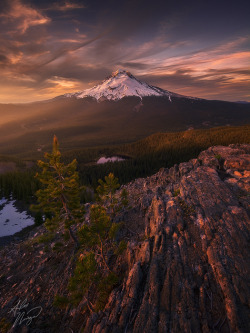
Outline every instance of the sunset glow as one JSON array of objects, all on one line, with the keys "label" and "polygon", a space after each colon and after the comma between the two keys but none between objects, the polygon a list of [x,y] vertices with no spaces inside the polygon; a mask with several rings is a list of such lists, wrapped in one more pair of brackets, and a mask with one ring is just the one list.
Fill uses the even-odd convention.
[{"label": "sunset glow", "polygon": [[3,0],[0,6],[0,66],[1,70],[0,85],[0,103],[27,102],[43,100],[67,93],[88,88],[98,83],[117,68],[124,68],[148,83],[177,93],[204,98],[234,101],[242,100],[250,101],[249,91],[250,81],[250,41],[247,5],[247,1],[240,1],[236,4],[230,4],[226,1],[214,2],[181,1],[176,4],[161,0],[153,3],[141,0],[116,2],[112,1],[73,1]]}]

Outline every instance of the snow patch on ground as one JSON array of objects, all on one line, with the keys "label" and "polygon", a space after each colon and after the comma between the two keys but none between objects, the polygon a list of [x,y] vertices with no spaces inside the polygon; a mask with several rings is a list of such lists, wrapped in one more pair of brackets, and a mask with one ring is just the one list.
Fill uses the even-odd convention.
[{"label": "snow patch on ground", "polygon": [[34,219],[30,216],[24,211],[22,212],[18,210],[15,206],[15,201],[10,199],[11,200],[8,200],[4,198],[3,198],[1,199],[0,200],[0,237],[12,235],[26,227],[34,224]]},{"label": "snow patch on ground", "polygon": [[103,164],[109,162],[113,162],[122,161],[126,160],[120,157],[115,156],[113,157],[101,157],[97,162],[97,164]]}]

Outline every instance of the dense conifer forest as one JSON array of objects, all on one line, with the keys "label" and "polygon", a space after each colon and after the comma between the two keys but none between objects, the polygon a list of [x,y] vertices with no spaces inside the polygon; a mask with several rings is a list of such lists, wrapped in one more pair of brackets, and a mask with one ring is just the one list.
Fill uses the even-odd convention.
[{"label": "dense conifer forest", "polygon": [[[192,158],[196,158],[201,151],[215,145],[225,145],[241,143],[250,143],[250,125],[236,127],[222,127],[203,130],[192,130],[181,132],[161,133],[157,133],[137,142],[122,145],[112,146],[102,146],[94,148],[86,148],[79,150],[61,151],[64,162],[68,163],[74,159],[78,161],[78,168],[81,184],[95,189],[98,184],[98,179],[102,179],[111,172],[118,178],[122,185],[136,178],[152,175],[162,167],[170,167],[176,164],[187,161]],[[1,194],[7,197],[12,194],[13,198],[29,203],[33,202],[35,198],[34,195],[39,186],[38,180],[34,176],[38,170],[36,165],[28,169],[23,169],[24,161],[15,160],[18,167],[15,171],[8,172],[0,175],[0,184]],[[125,158],[123,162],[119,162],[100,164],[96,164],[96,161],[103,156],[120,156]],[[90,199],[83,196],[81,200],[85,201]],[[4,156],[1,156],[1,160],[4,161]],[[62,147],[64,141],[61,139]]]}]

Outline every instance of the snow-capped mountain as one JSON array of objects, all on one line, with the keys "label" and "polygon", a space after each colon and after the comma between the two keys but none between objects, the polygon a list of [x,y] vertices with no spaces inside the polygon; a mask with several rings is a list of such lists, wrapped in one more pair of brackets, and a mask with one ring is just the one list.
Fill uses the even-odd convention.
[{"label": "snow-capped mountain", "polygon": [[[114,73],[100,84],[90,89],[74,93],[58,96],[50,100],[22,105],[0,105],[0,119],[6,119],[6,111],[12,120],[6,120],[6,126],[1,126],[0,137],[0,153],[9,155],[9,147],[13,147],[13,151],[22,151],[25,155],[27,150],[33,152],[35,148],[39,153],[42,147],[50,144],[50,139],[55,133],[64,141],[64,147],[78,149],[88,145],[93,146],[105,145],[135,141],[157,132],[180,131],[195,128],[232,125],[250,124],[250,103],[239,103],[199,99],[176,94],[150,85],[137,79],[126,71],[120,70]],[[35,142],[39,143],[38,148],[34,147]]]},{"label": "snow-capped mountain", "polygon": [[69,93],[62,96],[67,97],[84,98],[90,96],[100,101],[105,100],[112,100],[116,101],[128,96],[136,96],[141,98],[145,96],[167,96],[171,102],[171,97],[184,97],[174,93],[148,84],[137,79],[132,74],[127,71],[119,69],[106,79],[100,84],[88,89],[74,93]]}]

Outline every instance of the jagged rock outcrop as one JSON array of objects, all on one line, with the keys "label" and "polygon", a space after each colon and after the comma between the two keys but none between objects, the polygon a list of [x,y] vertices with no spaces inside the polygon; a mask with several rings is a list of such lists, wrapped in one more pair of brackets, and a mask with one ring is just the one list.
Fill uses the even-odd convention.
[{"label": "jagged rock outcrop", "polygon": [[[10,318],[7,312],[19,298],[27,298],[29,302],[43,306],[44,313],[37,320],[30,332],[77,332],[81,330],[86,333],[123,332],[249,332],[250,328],[249,312],[250,304],[249,280],[250,272],[249,252],[250,162],[250,145],[231,145],[227,147],[212,147],[200,154],[198,158],[175,166],[170,169],[162,169],[156,174],[145,179],[138,179],[125,186],[129,193],[130,208],[122,213],[119,219],[125,222],[124,236],[129,238],[128,246],[123,259],[117,266],[125,265],[126,275],[121,285],[113,291],[103,312],[90,314],[82,312],[82,304],[75,310],[68,308],[63,311],[55,310],[52,305],[54,293],[63,293],[71,268],[70,264],[64,254],[44,254],[38,244],[28,251],[32,257],[26,271],[21,262],[26,250],[20,244],[1,250],[0,272],[3,274],[0,291],[1,311],[4,317]],[[56,328],[42,328],[48,318],[58,323]],[[55,271],[47,263],[57,261]]]}]

